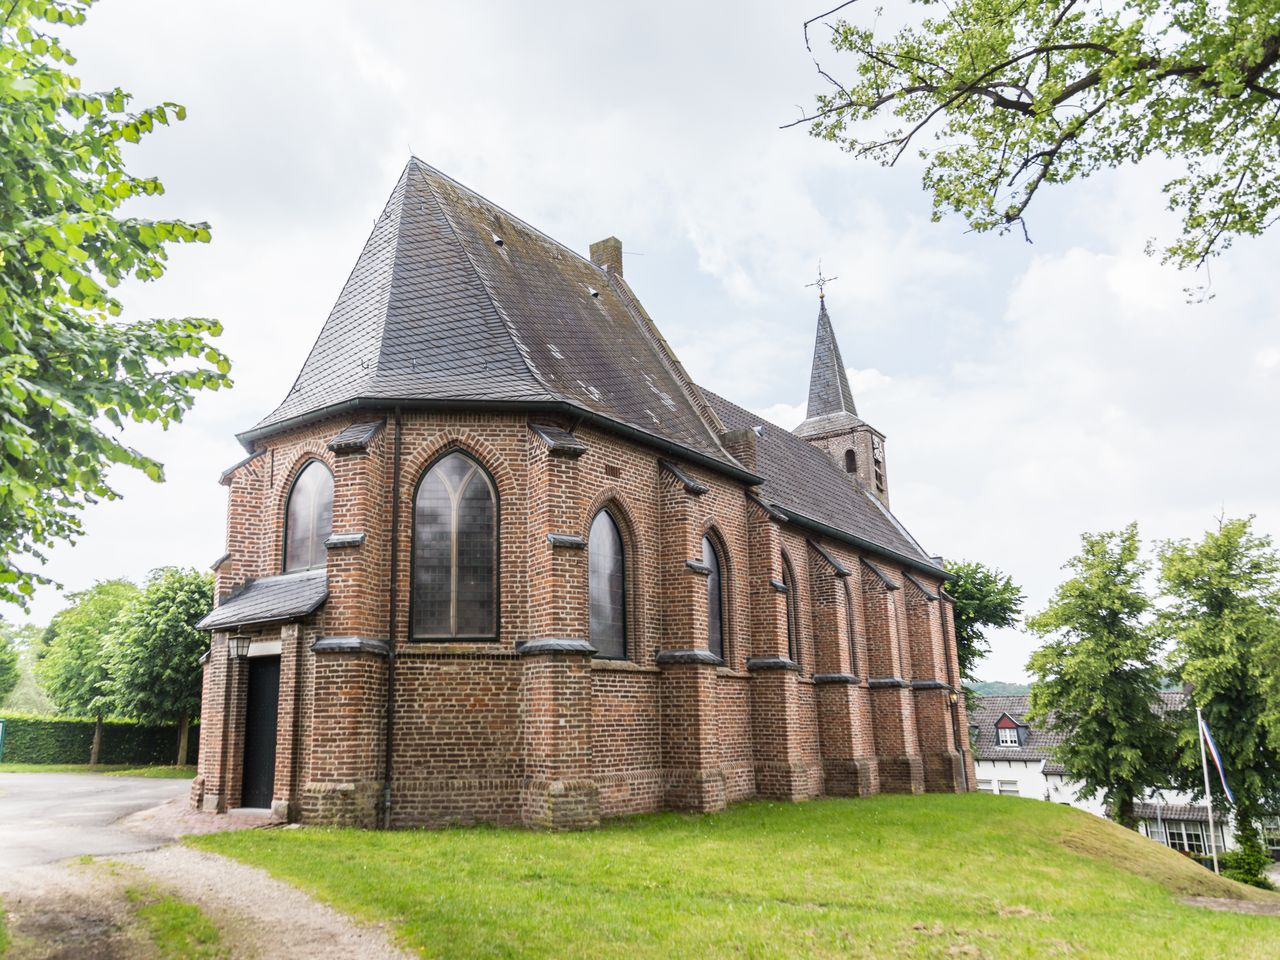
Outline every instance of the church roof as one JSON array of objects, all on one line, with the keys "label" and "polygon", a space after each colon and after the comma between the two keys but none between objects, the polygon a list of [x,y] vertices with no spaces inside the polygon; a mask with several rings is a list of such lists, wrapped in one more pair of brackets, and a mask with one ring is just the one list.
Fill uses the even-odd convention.
[{"label": "church roof", "polygon": [[609,273],[416,158],[409,161],[291,390],[276,410],[239,438],[249,446],[259,437],[336,411],[394,403],[569,407],[667,443],[740,476],[746,473],[718,442],[722,427],[620,275]]},{"label": "church roof", "polygon": [[820,298],[820,306],[812,367],[806,419],[795,431],[798,436],[809,437],[862,425],[863,421],[858,417],[846,370],[826,307],[824,298]]},{"label": "church roof", "polygon": [[760,499],[792,521],[870,548],[935,574],[943,573],[886,507],[850,479],[826,452],[788,431],[705,389],[703,393],[729,430],[756,429],[756,472],[765,480],[759,489]]}]

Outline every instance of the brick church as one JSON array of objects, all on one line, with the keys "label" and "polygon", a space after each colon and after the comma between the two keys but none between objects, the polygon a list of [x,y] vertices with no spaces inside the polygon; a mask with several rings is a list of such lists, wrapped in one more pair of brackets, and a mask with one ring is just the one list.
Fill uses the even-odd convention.
[{"label": "brick church", "polygon": [[610,237],[584,258],[416,158],[406,167],[301,370],[280,407],[239,437],[249,455],[221,476],[229,497],[226,554],[215,564],[218,604],[201,625],[212,634],[204,669],[200,762],[191,798],[199,809],[262,808],[295,822],[402,827],[484,822],[576,829],[613,816],[668,809],[714,811],[740,799],[969,790],[973,777],[945,573],[891,513],[884,436],[859,417],[825,303],[820,301],[806,421],[789,432],[696,385],[624,279],[621,243]]}]

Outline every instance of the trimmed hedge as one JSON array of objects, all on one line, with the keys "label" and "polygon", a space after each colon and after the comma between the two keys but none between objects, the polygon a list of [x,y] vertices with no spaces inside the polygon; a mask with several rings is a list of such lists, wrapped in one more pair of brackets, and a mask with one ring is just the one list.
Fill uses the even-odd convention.
[{"label": "trimmed hedge", "polygon": [[[23,715],[0,714],[5,722],[3,753],[0,762],[39,764],[81,764],[89,762],[95,725],[94,720]],[[132,721],[110,720],[104,722],[99,763],[128,765],[173,764],[176,756],[178,732],[176,726],[145,726]],[[198,755],[199,725],[192,723],[189,733],[189,762],[194,763]]]}]

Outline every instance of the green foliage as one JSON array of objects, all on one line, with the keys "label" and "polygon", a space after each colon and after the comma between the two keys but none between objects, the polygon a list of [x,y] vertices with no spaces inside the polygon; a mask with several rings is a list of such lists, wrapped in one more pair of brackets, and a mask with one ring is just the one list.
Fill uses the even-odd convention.
[{"label": "green foliage", "polygon": [[126,608],[116,622],[108,652],[109,693],[118,713],[149,723],[172,723],[198,715],[200,707],[203,674],[199,659],[208,647],[208,635],[194,627],[213,608],[213,578],[209,573],[167,567],[154,572],[140,595]]},{"label": "green foliage", "polygon": [[1026,684],[1001,681],[976,681],[969,687],[974,693],[983,696],[1027,695],[1031,688]]},{"label": "green foliage", "polygon": [[1087,798],[1101,792],[1114,817],[1127,826],[1136,826],[1132,803],[1149,789],[1167,784],[1172,761],[1169,734],[1157,710],[1163,672],[1158,662],[1158,645],[1146,619],[1150,604],[1141,584],[1149,565],[1142,561],[1136,523],[1120,531],[1082,536],[1082,551],[1065,566],[1075,574],[1058,587],[1047,609],[1029,619],[1028,627],[1046,640],[1027,663],[1033,676],[1028,721],[1064,735],[1064,742],[1053,751],[1070,779],[1082,782],[1081,795]]},{"label": "green foliage", "polygon": [[1266,849],[1255,837],[1238,844],[1239,849],[1218,853],[1219,867],[1224,877],[1262,889],[1272,890],[1276,888],[1266,876],[1266,869],[1271,866],[1272,860]]},{"label": "green foliage", "polygon": [[21,713],[53,713],[53,707],[34,678],[34,666],[43,628],[31,624],[13,625],[0,616],[0,648],[7,646],[13,650],[16,656],[15,666],[16,678],[14,685],[6,697],[3,692],[4,684],[2,677],[5,669],[0,665],[0,709]]},{"label": "green foliage", "polygon": [[[1280,660],[1280,558],[1269,538],[1252,533],[1252,518],[1222,521],[1198,543],[1181,540],[1165,542],[1160,549],[1160,583],[1171,602],[1160,618],[1161,631],[1173,641],[1172,662],[1177,675],[1192,686],[1191,699],[1199,706],[1221,751],[1237,803],[1237,831],[1245,841],[1256,837],[1256,819],[1280,803],[1280,729],[1276,728],[1280,709]],[[1199,747],[1193,718],[1187,717],[1181,739],[1181,759],[1187,788],[1203,793]],[[1218,785],[1211,781],[1217,804],[1226,804]]]},{"label": "green foliage", "polygon": [[37,663],[37,672],[50,699],[61,713],[73,715],[100,715],[112,713],[108,680],[108,638],[114,622],[129,603],[139,595],[138,587],[125,579],[101,581],[87,590],[70,595],[71,605],[54,616],[47,631],[50,638],[47,655]]},{"label": "green foliage", "polygon": [[0,704],[4,703],[17,686],[20,678],[20,670],[19,651],[9,637],[0,631]]},{"label": "green foliage", "polygon": [[229,360],[209,342],[222,331],[217,321],[197,318],[120,321],[121,305],[111,292],[123,279],[155,280],[164,274],[168,244],[209,240],[207,224],[122,216],[121,207],[129,200],[163,193],[159,179],[127,173],[121,148],[186,115],[181,105],[165,103],[132,112],[125,91],[86,92],[66,69],[76,62],[57,34],[82,23],[93,0],[8,0],[0,35],[0,314],[0,600],[24,604],[41,577],[20,565],[24,559],[43,560],[42,549],[80,533],[83,505],[116,495],[106,480],[107,469],[116,464],[137,468],[159,482],[162,465],[126,445],[102,423],[121,429],[126,420],[167,425],[180,421],[199,391],[229,386]]},{"label": "green foliage", "polygon": [[[6,727],[3,764],[85,764],[89,759],[95,725],[92,719],[28,716],[5,714]],[[101,764],[151,765],[171,763],[175,730],[172,726],[143,725],[130,721],[115,720],[103,722]]]},{"label": "green foliage", "polygon": [[1025,598],[1019,586],[1014,583],[1011,577],[977,562],[962,561],[946,563],[946,569],[957,577],[945,588],[954,599],[955,634],[961,678],[972,682],[977,663],[991,650],[985,635],[985,629],[1012,627],[1018,623]]},{"label": "green foliage", "polygon": [[1227,4],[1198,0],[1121,0],[1107,4],[1085,4],[1070,0],[957,0],[942,7],[927,0],[915,0],[924,11],[886,37],[878,32],[879,7],[857,25],[842,17],[829,24],[833,49],[854,57],[848,76],[820,70],[831,87],[808,118],[812,134],[838,143],[849,152],[890,166],[911,148],[925,161],[924,186],[932,193],[935,220],[948,210],[960,214],[977,230],[1025,228],[1024,214],[1042,186],[1085,178],[1100,170],[1162,156],[1180,160],[1181,171],[1163,186],[1170,209],[1182,218],[1182,234],[1165,249],[1165,258],[1182,266],[1197,265],[1228,247],[1234,237],[1260,234],[1280,214],[1280,0],[1239,0]]}]

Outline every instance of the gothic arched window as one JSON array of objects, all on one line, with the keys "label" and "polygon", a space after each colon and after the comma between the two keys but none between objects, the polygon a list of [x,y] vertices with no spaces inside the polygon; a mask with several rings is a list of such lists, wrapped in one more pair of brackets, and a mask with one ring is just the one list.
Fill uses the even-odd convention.
[{"label": "gothic arched window", "polygon": [[719,555],[710,537],[705,535],[702,541],[703,562],[710,571],[707,579],[708,625],[708,644],[710,652],[723,660],[725,656],[724,642],[722,576]]},{"label": "gothic arched window", "polygon": [[285,573],[323,567],[328,553],[325,542],[332,533],[333,477],[327,466],[318,460],[310,460],[296,477],[290,492],[286,508],[284,566]]},{"label": "gothic arched window", "polygon": [[856,453],[852,448],[845,451],[844,460],[844,465],[846,472],[851,474],[856,473],[857,468]]},{"label": "gothic arched window", "polygon": [[607,509],[602,509],[596,515],[591,525],[588,542],[589,564],[589,631],[590,641],[600,658],[626,659],[626,602],[624,549],[621,534],[616,521]]},{"label": "gothic arched window", "polygon": [[847,580],[844,585],[845,589],[847,629],[849,648],[849,668],[851,673],[856,676],[860,676],[859,671],[859,662],[856,637],[854,602],[851,588]]},{"label": "gothic arched window", "polygon": [[414,499],[414,523],[412,611],[412,635],[413,639],[492,638],[497,636],[497,495],[487,472],[475,461],[461,452],[451,452],[435,463],[421,481]]},{"label": "gothic arched window", "polygon": [[785,553],[782,553],[782,582],[785,588],[786,621],[788,644],[788,654],[791,660],[796,663],[800,663],[798,600],[795,576],[789,559]]}]

